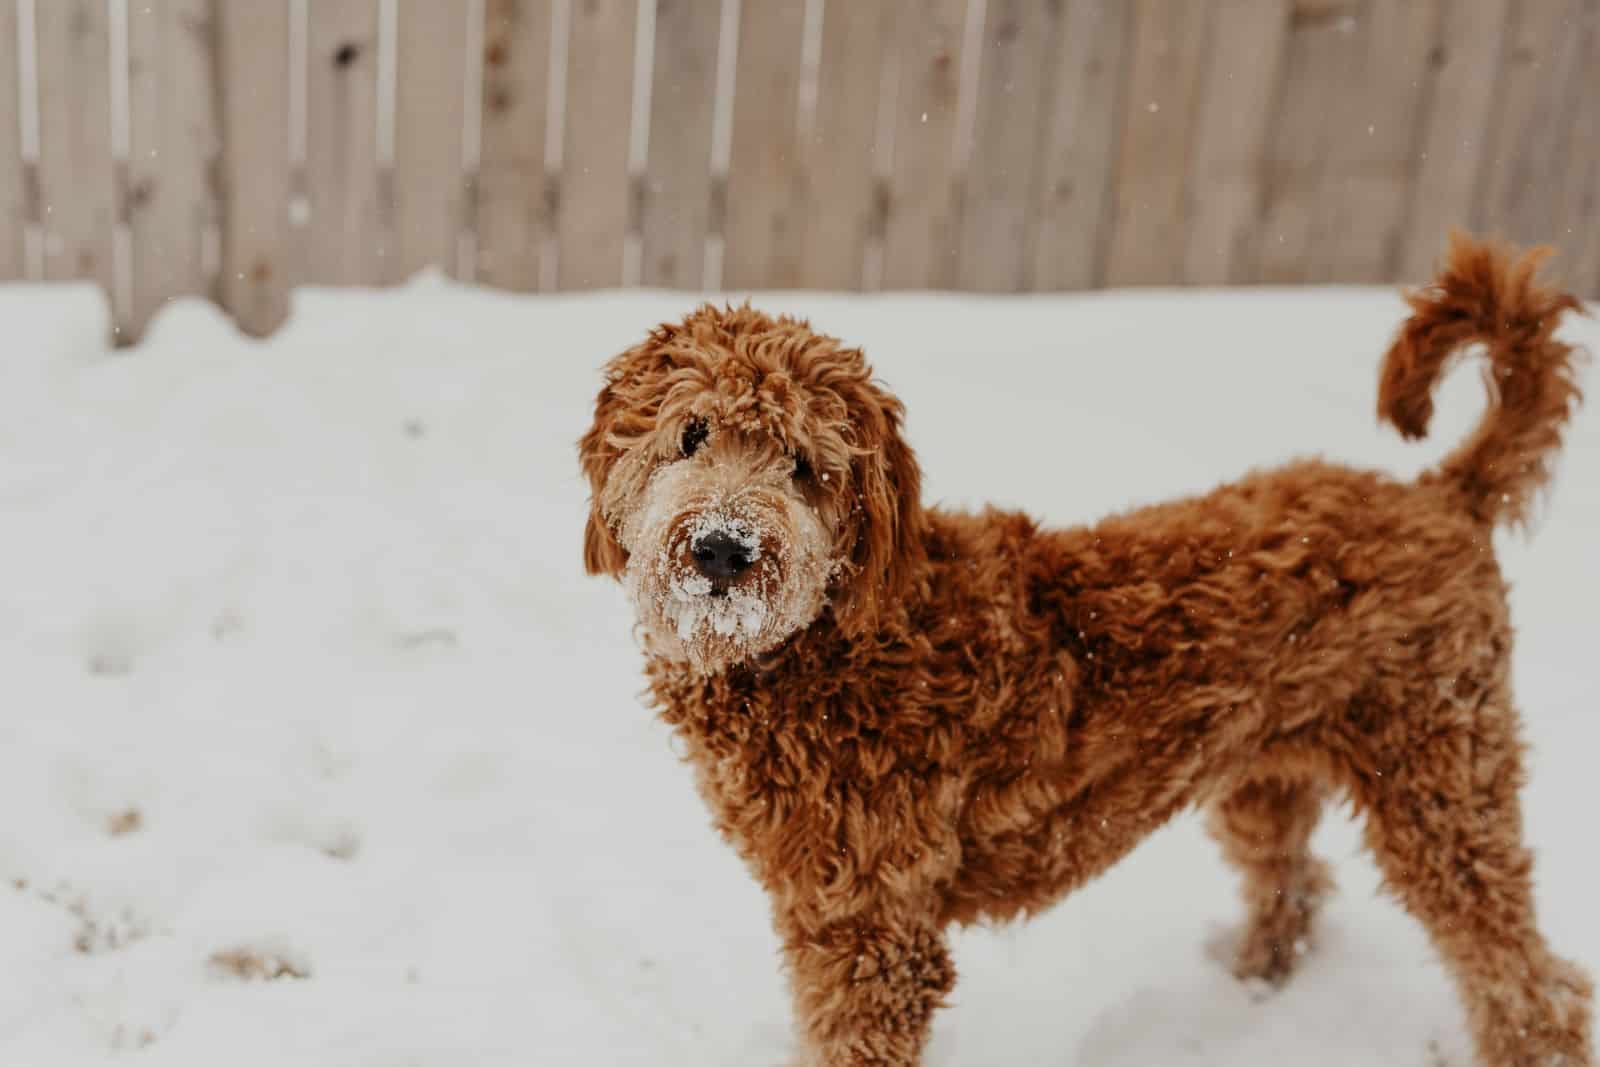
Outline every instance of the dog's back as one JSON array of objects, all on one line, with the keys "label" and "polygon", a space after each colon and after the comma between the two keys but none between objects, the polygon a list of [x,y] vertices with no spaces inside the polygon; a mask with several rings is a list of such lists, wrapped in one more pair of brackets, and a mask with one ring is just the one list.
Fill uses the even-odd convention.
[{"label": "dog's back", "polygon": [[[1444,692],[1447,712],[1505,688],[1512,634],[1504,585],[1493,550],[1492,525],[1525,519],[1534,493],[1547,482],[1563,426],[1578,405],[1574,350],[1552,336],[1563,311],[1579,308],[1572,296],[1534,283],[1541,252],[1524,256],[1458,236],[1437,282],[1410,297],[1413,312],[1385,358],[1379,410],[1409,437],[1424,433],[1432,408],[1429,392],[1455,353],[1476,340],[1488,346],[1490,410],[1470,439],[1415,484],[1315,460],[1258,473],[1196,498],[1153,505],[1078,530],[1040,531],[1019,514],[933,515],[931,591],[918,629],[933,635],[964,619],[966,649],[980,648],[976,669],[931,647],[926,669],[994,674],[1012,705],[1004,715],[990,710],[979,685],[972,723],[983,755],[963,817],[965,862],[951,894],[951,915],[962,920],[1037,909],[1106,866],[1175,812],[1262,773],[1330,772],[1347,791],[1357,779],[1376,785],[1409,731],[1434,729],[1427,721]],[[1014,852],[1024,838],[1034,861],[1025,876],[1000,860]],[[1372,749],[1360,731],[1396,732],[1389,751]]]},{"label": "dog's back", "polygon": [[[1017,599],[1048,619],[1077,676],[1066,701],[1030,703],[1063,719],[1063,743],[1054,761],[1019,759],[974,781],[962,821],[963,864],[949,895],[948,915],[961,919],[1034,910],[1103,869],[1178,810],[1204,801],[1223,851],[1242,873],[1248,914],[1235,965],[1240,976],[1282,980],[1306,946],[1317,904],[1331,884],[1308,844],[1326,795],[1343,792],[1366,817],[1366,838],[1391,890],[1426,927],[1461,988],[1482,1057],[1496,1067],[1590,1064],[1590,985],[1584,974],[1548,949],[1532,919],[1531,858],[1522,844],[1517,792],[1523,781],[1519,718],[1509,684],[1513,630],[1491,536],[1495,524],[1526,522],[1536,493],[1549,482],[1562,430],[1579,403],[1574,350],[1552,336],[1564,311],[1580,309],[1572,296],[1533,281],[1542,253],[1523,255],[1458,236],[1437,282],[1409,297],[1413,312],[1385,357],[1379,413],[1409,437],[1423,436],[1432,410],[1430,391],[1453,357],[1474,341],[1487,348],[1489,409],[1470,438],[1414,484],[1314,461],[1257,474],[1193,500],[1157,505],[1080,530],[1043,533],[1010,564],[1026,591]],[[1041,734],[999,724],[995,736]]]}]

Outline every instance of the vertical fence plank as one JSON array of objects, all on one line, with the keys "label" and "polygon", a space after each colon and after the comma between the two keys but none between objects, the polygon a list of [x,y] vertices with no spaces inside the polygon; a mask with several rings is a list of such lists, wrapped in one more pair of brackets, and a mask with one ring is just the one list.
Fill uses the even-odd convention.
[{"label": "vertical fence plank", "polygon": [[1321,181],[1320,237],[1311,278],[1316,281],[1349,282],[1388,280],[1398,255],[1406,208],[1416,168],[1424,77],[1440,14],[1436,0],[1372,0],[1360,15],[1363,45],[1356,73],[1340,93],[1326,102],[1330,132],[1329,150]]},{"label": "vertical fence plank", "polygon": [[[1593,85],[1583,85],[1581,24],[1585,0],[1519,0],[1513,5],[1496,93],[1497,105],[1489,132],[1488,147],[1476,211],[1478,227],[1522,243],[1548,242],[1565,233],[1566,221],[1557,217],[1560,201],[1559,191],[1573,144],[1574,120],[1584,112],[1583,96],[1594,97]],[[1576,129],[1579,139],[1595,137],[1592,108],[1588,112],[1589,126]]]},{"label": "vertical fence plank", "polygon": [[712,132],[721,5],[713,0],[656,0],[655,43],[646,174],[641,198],[642,280],[645,285],[698,289],[703,284],[711,199]]},{"label": "vertical fence plank", "polygon": [[1214,7],[1211,36],[1220,50],[1206,74],[1201,90],[1200,107],[1186,193],[1189,215],[1182,272],[1184,282],[1217,286],[1234,280],[1256,220],[1263,150],[1288,33],[1290,0],[1223,0]]},{"label": "vertical fence plank", "polygon": [[1185,180],[1193,144],[1204,60],[1210,49],[1212,5],[1176,0],[1137,0],[1129,90],[1124,104],[1117,173],[1117,203],[1106,277],[1107,285],[1172,284],[1180,280],[1187,223]]},{"label": "vertical fence plank", "polygon": [[149,320],[165,301],[180,295],[202,295],[211,291],[204,251],[209,229],[216,221],[217,206],[212,174],[218,144],[215,39],[210,0],[146,0],[129,6],[129,165],[128,210],[132,244],[131,315],[122,339],[132,341],[141,335]]},{"label": "vertical fence plank", "polygon": [[1565,223],[1565,232],[1560,235],[1562,256],[1557,264],[1562,278],[1570,282],[1581,295],[1600,300],[1600,135],[1600,95],[1595,81],[1600,74],[1600,7],[1590,4],[1582,13],[1581,33],[1584,44],[1579,79],[1573,88],[1577,105],[1572,126],[1574,152],[1569,164],[1557,217]]},{"label": "vertical fence plank", "polygon": [[377,141],[379,0],[312,0],[308,8],[306,55],[306,190],[308,214],[298,233],[300,275],[303,281],[321,284],[372,285],[382,280],[385,247],[382,229]]},{"label": "vertical fence plank", "polygon": [[25,274],[24,236],[27,219],[26,181],[21,146],[19,50],[19,28],[16,4],[0,1],[0,281],[19,279]]},{"label": "vertical fence plank", "polygon": [[873,171],[882,77],[882,57],[887,47],[892,11],[890,4],[833,1],[824,7],[815,122],[802,148],[801,188],[802,250],[799,284],[812,288],[861,289],[865,257],[874,212]]},{"label": "vertical fence plank", "polygon": [[1033,228],[1032,285],[1039,290],[1082,289],[1101,284],[1111,234],[1107,206],[1113,201],[1120,120],[1127,86],[1131,31],[1131,7],[1123,0],[1069,0],[1053,54],[1054,77],[1043,149],[1033,191],[1036,222]]},{"label": "vertical fence plank", "polygon": [[804,6],[803,2],[759,3],[746,0],[740,13],[725,220],[724,286],[736,289],[794,286],[798,279],[798,246],[801,226],[795,215],[799,158],[797,121]]},{"label": "vertical fence plank", "polygon": [[113,283],[113,246],[116,217],[116,189],[112,147],[108,10],[104,0],[50,0],[36,4],[39,135],[38,174],[44,242],[44,275],[47,280],[91,279],[100,283],[110,299]]},{"label": "vertical fence plank", "polygon": [[959,281],[961,289],[1012,291],[1029,287],[1027,249],[1031,196],[1044,127],[1042,113],[1046,94],[1045,61],[1052,48],[1061,14],[1058,6],[1027,0],[989,0],[982,37],[974,145],[966,171],[963,193]]},{"label": "vertical fence plank", "polygon": [[954,284],[957,260],[956,217],[956,128],[967,0],[901,0],[895,35],[899,50],[885,234],[882,285],[886,288],[948,288]]},{"label": "vertical fence plank", "polygon": [[1592,283],[1600,260],[1600,235],[1595,212],[1600,206],[1600,92],[1596,91],[1595,75],[1600,74],[1600,5],[1589,3],[1576,12],[1566,31],[1578,41],[1578,56],[1567,87],[1567,104],[1571,111],[1564,138],[1567,154],[1555,195],[1554,222],[1548,238],[1562,250],[1553,273],[1585,295],[1600,295]]},{"label": "vertical fence plank", "polygon": [[490,285],[527,291],[540,286],[542,254],[551,223],[545,153],[552,19],[549,3],[539,0],[489,0],[485,16],[481,147],[476,211],[479,279]]},{"label": "vertical fence plank", "polygon": [[1328,147],[1328,107],[1348,89],[1363,46],[1354,4],[1297,2],[1292,17],[1281,82],[1274,94],[1277,104],[1265,150],[1262,179],[1262,205],[1248,259],[1240,265],[1239,280],[1275,283],[1305,282],[1313,269],[1322,174]]},{"label": "vertical fence plank", "polygon": [[467,8],[464,0],[401,0],[397,10],[394,166],[394,249],[385,266],[389,280],[399,281],[432,264],[456,274],[459,243],[465,226],[466,182],[462,167],[467,33]]},{"label": "vertical fence plank", "polygon": [[256,337],[271,334],[287,316],[291,266],[288,206],[290,183],[288,119],[289,11],[287,3],[258,0],[216,0],[222,135],[220,173],[222,197],[220,301],[243,331]]},{"label": "vertical fence plank", "polygon": [[[1600,203],[1600,136],[1574,136],[1556,199],[1555,218],[1557,222],[1548,238],[1562,253],[1553,265],[1552,274],[1585,296],[1600,296],[1594,282],[1600,261],[1600,226],[1595,219]],[[1600,129],[1600,108],[1592,99],[1585,102],[1584,127],[1589,130]],[[1600,48],[1592,48],[1590,63],[1600,63]]]},{"label": "vertical fence plank", "polygon": [[577,0],[572,5],[567,64],[567,109],[557,223],[559,238],[559,275],[561,289],[615,286],[622,282],[624,245],[629,215],[628,163],[637,7],[635,0]]},{"label": "vertical fence plank", "polygon": [[1430,51],[1426,70],[1427,102],[1414,149],[1419,153],[1418,168],[1407,211],[1405,234],[1394,270],[1398,280],[1417,284],[1431,278],[1451,227],[1471,225],[1474,193],[1482,162],[1510,0],[1479,0],[1471,3],[1446,3],[1435,48]]}]

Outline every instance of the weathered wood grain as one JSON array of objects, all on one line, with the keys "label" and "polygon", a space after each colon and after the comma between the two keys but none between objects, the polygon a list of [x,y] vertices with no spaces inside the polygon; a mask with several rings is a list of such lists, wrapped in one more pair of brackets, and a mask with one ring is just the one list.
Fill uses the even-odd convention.
[{"label": "weathered wood grain", "polygon": [[982,37],[974,144],[964,180],[958,284],[960,288],[988,291],[1012,291],[1028,287],[1028,248],[1034,186],[1044,129],[1044,107],[1047,94],[1046,65],[1062,14],[1058,6],[1034,0],[989,0]]},{"label": "weathered wood grain", "polygon": [[547,138],[552,18],[550,4],[536,0],[489,0],[485,16],[481,145],[476,210],[479,280],[490,285],[524,291],[540,288],[544,252],[552,227],[551,202],[556,189],[546,170],[545,146]]},{"label": "weathered wood grain", "polygon": [[1317,244],[1310,276],[1315,281],[1346,283],[1389,280],[1405,229],[1405,214],[1417,169],[1426,78],[1440,15],[1438,0],[1371,0],[1357,17],[1364,22],[1358,33],[1363,43],[1354,75],[1328,105],[1329,149],[1321,180]]},{"label": "weathered wood grain", "polygon": [[1423,74],[1427,85],[1426,103],[1415,148],[1418,153],[1416,174],[1405,216],[1404,238],[1391,272],[1397,280],[1417,284],[1431,278],[1451,228],[1473,226],[1474,199],[1486,143],[1510,0],[1444,3],[1434,48],[1430,51]]},{"label": "weathered wood grain", "polygon": [[702,286],[711,206],[712,127],[714,118],[721,4],[718,0],[656,0],[654,52],[647,162],[640,204],[641,278],[644,285],[696,289]]},{"label": "weathered wood grain", "polygon": [[1120,127],[1128,81],[1133,7],[1124,0],[1069,0],[1050,60],[1054,68],[1049,114],[1032,195],[1035,222],[1031,228],[1031,287],[1040,290],[1085,289],[1102,283],[1109,246]]},{"label": "weathered wood grain", "polygon": [[1474,220],[1477,227],[1521,243],[1553,242],[1564,236],[1570,221],[1561,217],[1562,191],[1579,117],[1587,114],[1589,125],[1576,136],[1594,138],[1595,70],[1584,70],[1584,0],[1519,0],[1512,4],[1483,165]]},{"label": "weathered wood grain", "polygon": [[578,0],[572,4],[567,60],[567,110],[557,219],[560,288],[569,289],[617,286],[622,282],[624,249],[629,217],[629,177],[627,169],[631,119],[637,3],[632,0]]},{"label": "weathered wood grain", "polygon": [[218,72],[221,141],[219,166],[221,202],[219,296],[223,306],[246,334],[263,337],[273,332],[287,317],[293,262],[288,212],[290,173],[288,123],[289,5],[255,0],[216,0]]},{"label": "weathered wood grain", "polygon": [[463,163],[467,29],[466,0],[399,0],[397,28],[393,194],[394,202],[394,252],[386,258],[385,269],[389,279],[399,281],[430,265],[458,274],[458,253],[466,222],[466,185]]},{"label": "weathered wood grain", "polygon": [[1200,112],[1201,82],[1205,60],[1211,49],[1212,5],[1173,0],[1139,0],[1135,5],[1135,28],[1129,89],[1124,102],[1117,173],[1116,207],[1106,279],[1108,285],[1174,284],[1181,279],[1188,226],[1186,180]]},{"label": "weathered wood grain", "polygon": [[306,190],[309,212],[298,235],[301,278],[310,283],[372,285],[384,280],[385,235],[381,216],[378,137],[379,0],[314,0],[309,6],[307,53]]},{"label": "weathered wood grain", "polygon": [[36,20],[39,135],[38,178],[46,280],[97,280],[110,296],[113,288],[113,245],[117,211],[116,176],[112,148],[108,11],[104,0],[51,0],[36,5]]},{"label": "weathered wood grain", "polygon": [[1570,159],[1558,214],[1565,227],[1560,237],[1562,255],[1555,265],[1556,271],[1581,293],[1591,298],[1600,299],[1600,135],[1600,93],[1588,82],[1595,72],[1600,72],[1600,6],[1590,5],[1583,13],[1579,28],[1584,42],[1581,70],[1586,72],[1576,91],[1580,93],[1572,128],[1574,149]]},{"label": "weathered wood grain", "polygon": [[874,208],[873,171],[882,78],[881,58],[887,47],[893,9],[888,3],[833,3],[825,6],[815,122],[802,149],[801,209],[802,231],[799,284],[807,288],[860,289]]},{"label": "weathered wood grain", "polygon": [[129,112],[128,215],[132,244],[131,310],[122,331],[124,341],[136,340],[159,307],[176,296],[210,294],[205,247],[218,215],[217,191],[212,176],[218,145],[215,27],[209,0],[147,0],[129,7]]},{"label": "weathered wood grain", "polygon": [[[380,158],[379,20],[384,0],[312,0],[307,6],[305,212],[292,220],[288,0],[144,0],[128,5],[127,162],[120,160],[111,49],[113,0],[37,0],[35,11],[39,156],[24,160],[19,5],[0,0],[0,278],[92,279],[113,295],[115,323],[131,339],[172,296],[212,293],[250,334],[269,334],[287,314],[292,283],[374,284],[432,265],[511,289],[621,285],[626,251],[638,250],[642,283],[699,289],[718,271],[726,288],[957,288],[1004,292],[1108,285],[1423,281],[1453,225],[1561,248],[1552,273],[1590,296],[1600,296],[1600,8],[1593,0],[800,0],[655,0],[648,114],[634,116],[637,0],[483,0],[482,84],[467,85],[476,0],[396,0],[393,168]],[[719,63],[733,72],[725,176],[714,149]],[[822,15],[814,100],[801,65],[808,10]],[[648,122],[647,152],[629,161],[632,122]],[[736,55],[719,57],[724,21],[737,13]]]},{"label": "weathered wood grain", "polygon": [[798,284],[801,225],[797,217],[800,156],[798,137],[800,49],[804,17],[804,3],[744,2],[740,15],[724,232],[723,285],[733,289],[793,287]]},{"label": "weathered wood grain", "polygon": [[1294,7],[1280,81],[1273,94],[1277,103],[1266,142],[1261,180],[1261,207],[1247,254],[1242,252],[1237,273],[1241,281],[1301,284],[1315,275],[1323,176],[1332,141],[1328,111],[1358,71],[1365,43],[1362,19],[1364,3],[1333,0],[1314,4],[1298,0]]},{"label": "weathered wood grain", "polygon": [[891,164],[885,207],[882,283],[883,288],[949,288],[954,284],[959,246],[956,238],[957,186],[956,129],[967,0],[902,0],[893,37],[898,53]]},{"label": "weathered wood grain", "polygon": [[1202,82],[1185,198],[1188,216],[1181,280],[1193,284],[1218,285],[1239,280],[1240,262],[1253,233],[1261,191],[1262,157],[1288,37],[1291,12],[1290,0],[1220,0],[1213,7],[1213,55]]},{"label": "weathered wood grain", "polygon": [[21,143],[21,105],[18,36],[20,31],[15,3],[0,3],[0,282],[23,278],[26,270],[24,240],[29,211],[26,176]]}]

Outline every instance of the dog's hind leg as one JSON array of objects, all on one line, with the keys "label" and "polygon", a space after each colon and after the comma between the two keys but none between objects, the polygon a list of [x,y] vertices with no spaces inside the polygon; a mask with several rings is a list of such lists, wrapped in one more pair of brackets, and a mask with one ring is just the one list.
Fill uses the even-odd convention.
[{"label": "dog's hind leg", "polygon": [[1263,979],[1277,984],[1289,976],[1309,943],[1312,923],[1320,902],[1333,885],[1326,865],[1310,853],[1309,842],[1322,810],[1322,791],[1318,784],[1301,778],[1262,777],[1247,779],[1213,804],[1208,825],[1227,859],[1241,871],[1247,916],[1232,966],[1237,977]]},{"label": "dog's hind leg", "polygon": [[1487,1067],[1593,1067],[1590,1030],[1592,986],[1582,972],[1550,951],[1536,927],[1532,894],[1532,857],[1523,844],[1518,792],[1524,780],[1517,717],[1502,680],[1466,701],[1452,694],[1428,708],[1393,714],[1405,732],[1376,731],[1365,768],[1352,768],[1352,793],[1367,819],[1366,838],[1391,891],[1422,922],[1460,989],[1480,1055]]}]

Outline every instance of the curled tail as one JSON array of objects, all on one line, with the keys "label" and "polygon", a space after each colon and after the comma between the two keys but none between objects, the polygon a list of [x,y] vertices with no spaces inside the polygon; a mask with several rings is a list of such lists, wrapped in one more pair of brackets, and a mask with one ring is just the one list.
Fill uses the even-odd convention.
[{"label": "curled tail", "polygon": [[1564,310],[1583,312],[1581,304],[1569,293],[1535,283],[1535,273],[1551,250],[1540,247],[1519,256],[1515,250],[1453,232],[1446,263],[1432,284],[1406,296],[1412,311],[1387,352],[1381,372],[1378,413],[1409,440],[1424,437],[1433,411],[1432,388],[1464,346],[1482,341],[1489,364],[1485,374],[1489,408],[1472,435],[1424,479],[1452,485],[1468,510],[1485,523],[1525,524],[1536,492],[1548,482],[1563,427],[1582,399],[1575,377],[1578,352],[1552,337]]}]

